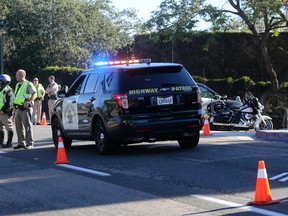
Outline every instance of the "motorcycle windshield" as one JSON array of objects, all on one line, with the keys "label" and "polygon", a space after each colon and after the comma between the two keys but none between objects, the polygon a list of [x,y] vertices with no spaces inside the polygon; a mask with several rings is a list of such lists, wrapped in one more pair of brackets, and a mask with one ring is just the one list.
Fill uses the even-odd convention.
[{"label": "motorcycle windshield", "polygon": [[255,98],[253,94],[249,91],[248,90],[245,94],[244,98],[248,101],[250,100],[254,100],[252,99]]}]

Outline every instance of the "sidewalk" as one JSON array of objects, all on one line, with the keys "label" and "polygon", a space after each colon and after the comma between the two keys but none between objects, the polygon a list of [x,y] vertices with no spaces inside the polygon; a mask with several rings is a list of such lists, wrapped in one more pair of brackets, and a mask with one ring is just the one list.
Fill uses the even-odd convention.
[{"label": "sidewalk", "polygon": [[255,132],[255,130],[245,131],[211,131],[212,136],[202,136],[203,132],[201,130],[201,134],[200,139],[204,140],[205,139],[209,139],[226,140],[224,141],[233,140],[243,140],[241,141],[248,140],[252,140],[255,138],[259,138],[259,139],[275,141],[288,142],[288,129],[283,129],[279,130],[259,130]]},{"label": "sidewalk", "polygon": [[256,131],[256,137],[257,137],[261,139],[269,140],[274,141],[279,141],[288,142],[288,129],[283,129],[281,130],[260,130]]}]

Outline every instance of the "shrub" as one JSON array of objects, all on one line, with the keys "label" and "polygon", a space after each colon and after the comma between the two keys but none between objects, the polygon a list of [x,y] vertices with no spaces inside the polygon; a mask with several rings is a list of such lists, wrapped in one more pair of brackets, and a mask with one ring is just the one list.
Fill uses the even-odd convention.
[{"label": "shrub", "polygon": [[218,79],[209,80],[206,82],[207,86],[211,88],[217,92],[221,95],[227,95],[229,97],[234,97],[234,96],[231,91],[233,82],[233,78],[231,77],[226,77],[228,78]]},{"label": "shrub", "polygon": [[55,77],[55,81],[62,86],[65,85],[66,85],[70,86],[78,75],[84,71],[83,69],[71,67],[62,67],[54,66],[52,67],[47,67],[42,69],[34,75],[36,76],[34,77],[38,77],[38,78],[44,87],[45,89],[47,85],[48,87],[48,78],[50,75],[54,75]]},{"label": "shrub", "polygon": [[246,92],[252,89],[252,88],[255,84],[255,83],[251,78],[247,76],[244,76],[240,78],[235,80],[233,83],[233,93],[237,95],[243,96],[245,93]]},{"label": "shrub", "polygon": [[205,84],[208,80],[207,78],[204,78],[200,76],[193,76],[193,78],[196,82]]},{"label": "shrub", "polygon": [[259,81],[261,82],[257,82],[253,87],[252,85],[251,91],[253,94],[254,95],[259,98],[260,98],[261,94],[267,90],[271,87],[271,82],[269,81]]}]

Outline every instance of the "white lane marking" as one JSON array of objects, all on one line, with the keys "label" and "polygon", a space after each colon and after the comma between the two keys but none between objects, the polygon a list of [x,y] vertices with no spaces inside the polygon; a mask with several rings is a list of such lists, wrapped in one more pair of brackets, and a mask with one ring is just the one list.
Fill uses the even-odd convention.
[{"label": "white lane marking", "polygon": [[286,177],[284,178],[279,180],[280,182],[284,182],[288,180],[288,177]]},{"label": "white lane marking", "polygon": [[79,167],[71,165],[65,164],[60,164],[56,165],[59,166],[70,169],[79,171],[87,173],[96,175],[106,177],[111,176],[111,174],[98,171],[84,168]]},{"label": "white lane marking", "polygon": [[[253,141],[254,139],[254,138],[247,136],[227,136],[229,135],[224,136],[223,134],[223,137],[221,133],[220,135],[215,134],[215,136],[202,136],[200,137],[205,140],[206,139],[211,139],[215,140],[219,142],[219,141],[223,141],[224,140],[228,142],[231,141]],[[214,131],[213,130],[213,135],[214,135]]]},{"label": "white lane marking", "polygon": [[239,140],[248,141],[249,140],[253,141],[254,139],[252,137],[244,136],[236,136],[236,139]]},{"label": "white lane marking", "polygon": [[234,208],[238,208],[242,210],[247,211],[258,213],[263,215],[272,216],[288,216],[288,215],[271,211],[258,208],[241,204],[236,203],[228,201],[218,199],[202,195],[196,194],[190,196],[195,197],[204,200],[216,203],[223,205],[229,206]]},{"label": "white lane marking", "polygon": [[[282,173],[278,175],[274,176],[268,179],[273,180],[274,180],[278,179],[279,179],[279,182],[280,181],[283,182],[284,182],[288,180],[288,177],[287,175],[288,175],[288,172],[283,172],[285,173]],[[280,179],[278,178],[282,178],[283,176],[287,176],[287,177],[283,178],[284,179]]]}]

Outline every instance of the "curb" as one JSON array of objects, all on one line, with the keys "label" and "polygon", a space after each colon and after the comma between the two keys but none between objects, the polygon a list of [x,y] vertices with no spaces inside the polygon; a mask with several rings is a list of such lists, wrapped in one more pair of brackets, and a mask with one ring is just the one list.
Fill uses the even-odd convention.
[{"label": "curb", "polygon": [[257,131],[256,132],[256,137],[261,138],[259,139],[264,139],[274,141],[280,141],[287,142],[288,140],[288,130],[259,130]]}]

